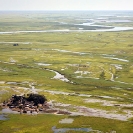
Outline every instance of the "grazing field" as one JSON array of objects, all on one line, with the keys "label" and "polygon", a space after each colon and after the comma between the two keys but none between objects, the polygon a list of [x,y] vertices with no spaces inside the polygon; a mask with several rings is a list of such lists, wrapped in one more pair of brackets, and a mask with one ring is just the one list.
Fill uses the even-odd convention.
[{"label": "grazing field", "polygon": [[[35,93],[44,94],[48,101],[53,104],[53,108],[64,110],[70,112],[70,115],[62,115],[41,113],[36,115],[14,114],[8,114],[1,109],[0,116],[4,115],[7,119],[3,121],[0,118],[0,133],[34,133],[40,133],[44,132],[49,133],[58,133],[59,131],[66,132],[80,132],[103,133],[133,133],[133,30],[132,32],[133,22],[132,12],[127,14],[122,12],[113,13],[114,16],[104,16],[108,13],[103,14],[104,20],[98,19],[102,16],[102,12],[93,14],[89,12],[70,12],[67,14],[58,12],[54,13],[50,12],[10,12],[12,13],[7,12],[3,13],[0,13],[1,20],[0,21],[0,102],[2,106],[3,101],[7,100],[14,94],[21,95],[31,93]],[[127,27],[128,30],[108,31],[118,26]],[[60,121],[65,118],[74,120],[72,123],[61,123]],[[119,20],[116,14],[120,14]],[[127,19],[123,16],[128,14]],[[93,23],[88,25],[82,23]],[[99,31],[101,30],[108,30],[105,32]]]}]

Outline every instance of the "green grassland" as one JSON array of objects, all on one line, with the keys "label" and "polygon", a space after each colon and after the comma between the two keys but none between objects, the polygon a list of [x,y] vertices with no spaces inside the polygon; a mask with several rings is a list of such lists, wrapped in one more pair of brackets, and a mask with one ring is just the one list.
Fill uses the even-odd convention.
[{"label": "green grassland", "polygon": [[[77,116],[75,117],[68,117],[73,119],[75,119],[74,120],[73,124],[60,124],[59,121],[64,118],[67,118],[67,116],[63,116],[59,115],[58,116],[54,115],[48,115],[48,114],[46,115],[29,116],[25,115],[9,115],[9,120],[7,121],[0,121],[1,126],[0,127],[0,133],[21,133],[33,133],[31,132],[40,133],[52,133],[52,127],[55,126],[59,129],[60,128],[74,128],[72,127],[79,128],[91,128],[96,131],[93,132],[93,131],[90,133],[94,133],[97,131],[104,133],[105,132],[109,132],[114,131],[123,133],[127,133],[133,130],[131,129],[132,124],[128,122],[125,122],[113,120],[109,121],[110,120],[102,118],[86,117]],[[71,130],[70,132],[72,132]]]},{"label": "green grassland", "polygon": [[[0,103],[9,98],[13,93],[17,94],[28,93],[28,91],[23,89],[24,87],[29,88],[29,84],[33,83],[36,89],[42,90],[38,92],[45,95],[48,101],[52,100],[56,103],[72,104],[70,110],[74,110],[74,106],[81,106],[113,112],[117,114],[124,114],[128,109],[133,115],[133,108],[124,106],[110,106],[103,105],[100,101],[115,102],[115,104],[119,104],[128,105],[133,104],[133,35],[133,31],[120,31],[118,32],[65,32],[33,33],[23,33],[1,34],[0,35]],[[101,131],[102,133],[114,131],[117,133],[133,133],[133,122],[132,117],[126,121],[115,120],[97,117],[73,116],[46,114],[36,115],[38,116],[24,115],[8,114],[8,120],[0,121],[0,133],[33,133],[31,132],[40,133],[46,132],[47,133],[53,132],[51,127],[55,126],[58,128],[72,128],[91,127],[92,129]],[[0,26],[0,31],[34,30],[61,29],[69,28],[74,29],[69,25],[63,27],[53,20],[61,22],[74,23],[78,17],[74,18],[75,14],[71,16],[55,14],[42,14],[40,13],[35,15],[31,13],[28,15],[15,13],[17,14],[11,14],[1,15]],[[58,79],[53,79],[56,73],[48,70],[53,70],[63,75],[70,81],[68,82],[64,82]],[[74,120],[73,124],[60,124],[59,121],[64,118],[73,118]],[[57,94],[53,94],[48,91],[57,91],[69,93],[71,95]],[[87,100],[100,100],[97,102],[84,102]],[[84,96],[79,96],[79,94],[91,95],[90,97]],[[77,20],[76,23],[83,23],[83,20]],[[49,64],[51,65],[38,65],[38,63]],[[19,46],[12,46],[17,42]],[[84,17],[88,17],[86,13]],[[73,28],[77,30],[77,27]],[[12,17],[16,19],[11,19]],[[108,96],[108,98],[103,96]]]}]

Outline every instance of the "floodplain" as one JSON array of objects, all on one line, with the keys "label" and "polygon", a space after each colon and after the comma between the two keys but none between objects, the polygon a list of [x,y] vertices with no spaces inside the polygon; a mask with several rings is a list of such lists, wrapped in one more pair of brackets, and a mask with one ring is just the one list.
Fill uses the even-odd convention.
[{"label": "floodplain", "polygon": [[[122,11],[118,12],[113,11],[103,12],[96,12],[88,11],[82,12],[78,11],[72,12],[43,12],[0,12],[0,95],[0,104],[14,94],[21,95],[31,93],[37,93],[45,96],[52,105],[52,107],[63,111],[67,111],[71,113],[70,115],[60,115],[48,113],[40,113],[36,115],[19,114],[15,114],[3,112],[1,107],[0,118],[0,133],[44,133],[42,132],[51,133],[73,133],[77,132],[104,133],[133,133],[133,12],[126,12]],[[65,122],[60,122],[65,119]]]}]

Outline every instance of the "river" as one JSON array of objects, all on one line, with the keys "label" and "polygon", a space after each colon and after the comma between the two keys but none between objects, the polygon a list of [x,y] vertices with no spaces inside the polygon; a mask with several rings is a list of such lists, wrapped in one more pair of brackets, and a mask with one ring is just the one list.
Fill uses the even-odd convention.
[{"label": "river", "polygon": [[[27,31],[12,31],[6,32],[8,31],[2,32],[0,32],[0,34],[11,34],[26,33],[45,33],[56,32],[54,33],[63,32],[100,32],[115,31],[120,31],[133,30],[133,27],[114,27],[110,29],[103,29],[89,30],[82,30],[84,29],[74,30],[65,29],[59,30],[41,30]],[[94,26],[93,24],[92,26]]]}]

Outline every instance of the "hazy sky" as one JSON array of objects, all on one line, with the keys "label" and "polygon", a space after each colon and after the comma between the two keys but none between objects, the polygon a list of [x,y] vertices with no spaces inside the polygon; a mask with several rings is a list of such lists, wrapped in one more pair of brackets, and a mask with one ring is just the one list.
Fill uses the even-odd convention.
[{"label": "hazy sky", "polygon": [[133,0],[0,0],[0,10],[133,10]]}]

